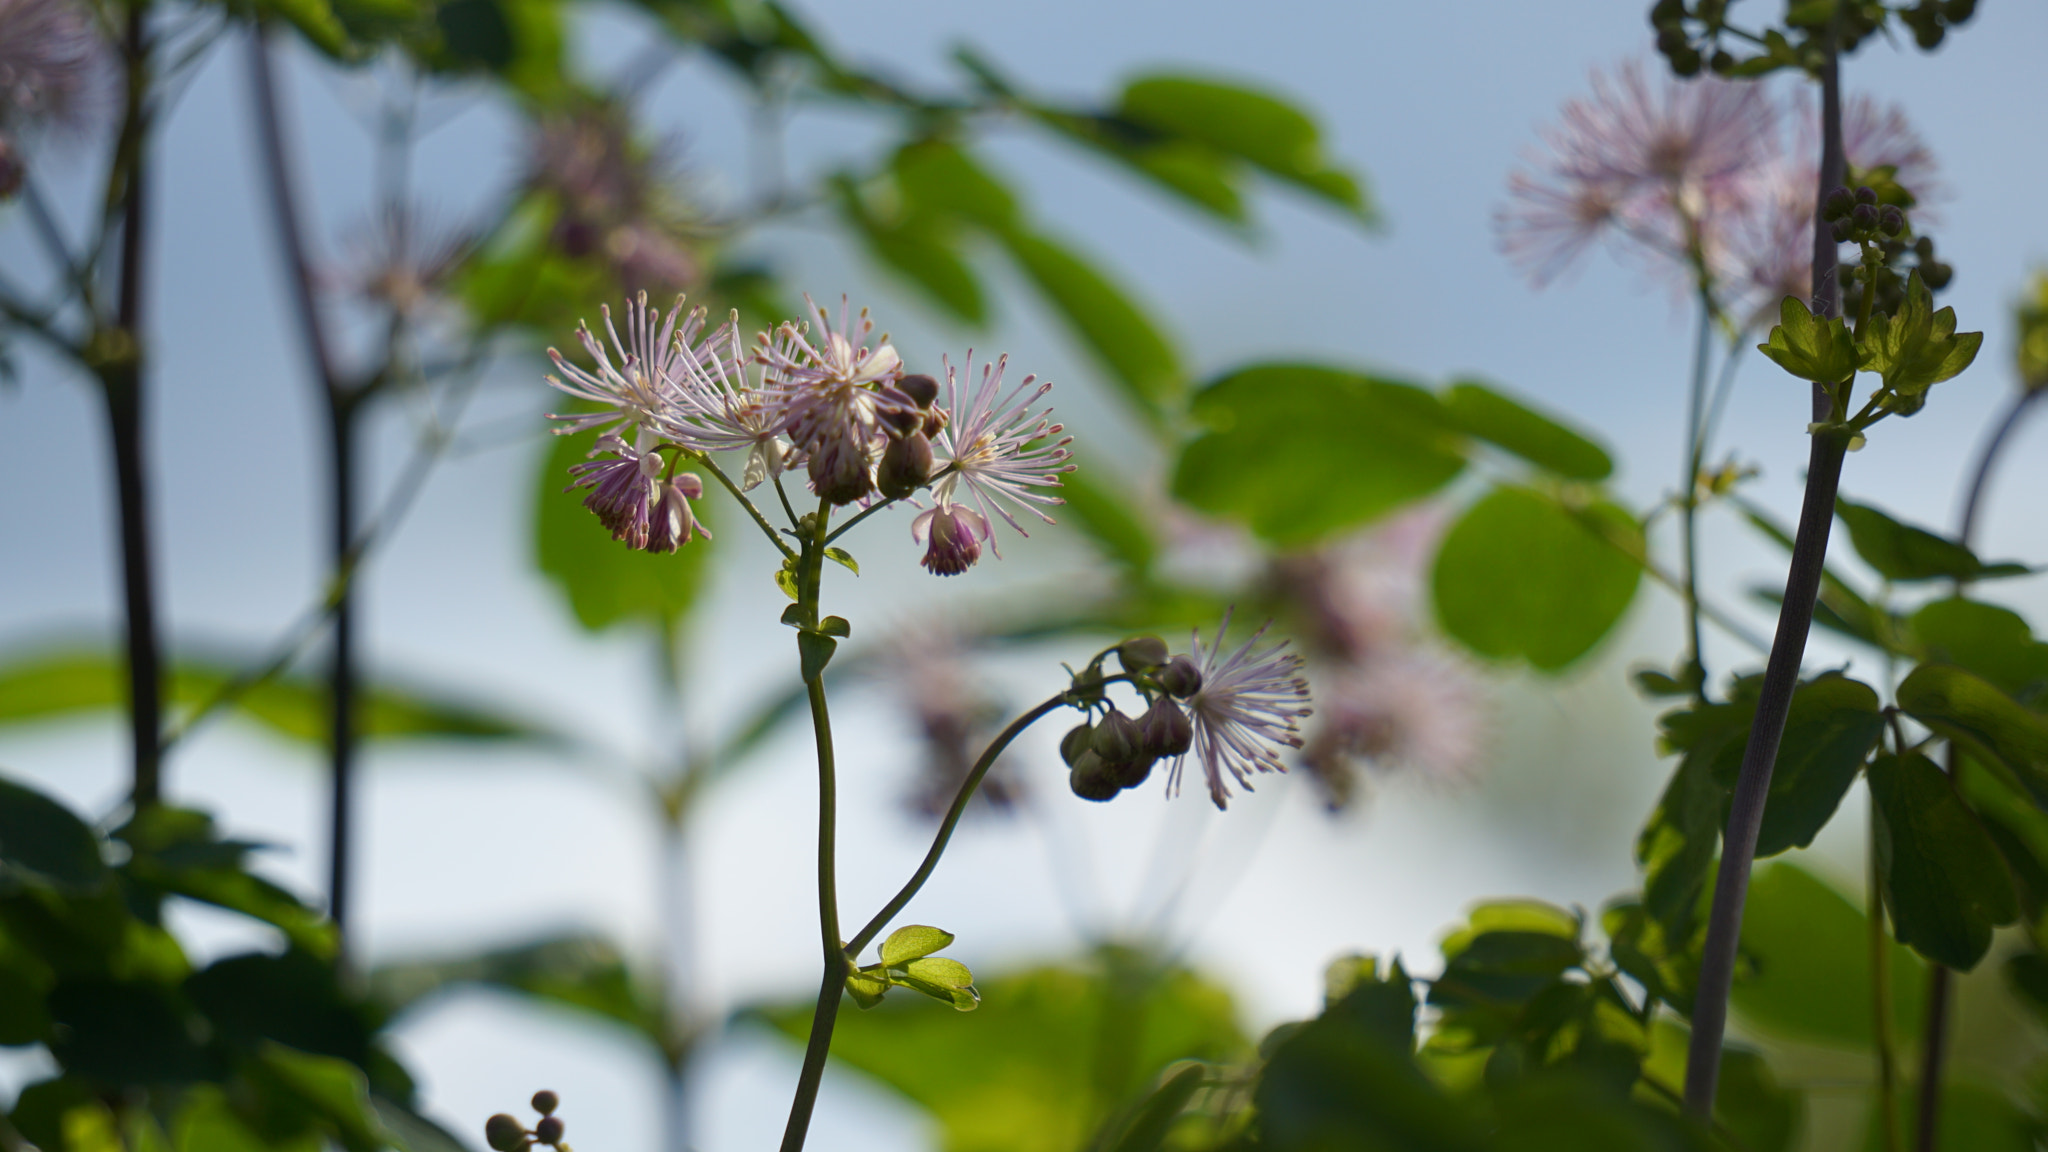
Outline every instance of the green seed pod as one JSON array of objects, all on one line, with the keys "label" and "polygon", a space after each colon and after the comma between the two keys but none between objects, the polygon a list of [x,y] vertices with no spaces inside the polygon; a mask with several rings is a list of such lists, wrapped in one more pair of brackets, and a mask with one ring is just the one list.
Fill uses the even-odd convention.
[{"label": "green seed pod", "polygon": [[1111,709],[1096,726],[1091,746],[1094,752],[1110,765],[1119,767],[1140,755],[1144,744],[1143,735],[1135,721],[1118,711]]},{"label": "green seed pod", "polygon": [[565,1133],[565,1122],[559,1117],[550,1115],[539,1121],[534,1130],[534,1135],[537,1142],[551,1147],[559,1146]]},{"label": "green seed pod", "polygon": [[486,1144],[496,1152],[517,1152],[526,1147],[528,1133],[518,1120],[507,1114],[492,1115],[485,1123]]},{"label": "green seed pod", "polygon": [[1185,699],[1199,691],[1202,685],[1202,674],[1190,656],[1182,655],[1175,657],[1164,666],[1156,677],[1161,686],[1173,697]]},{"label": "green seed pod", "polygon": [[1938,291],[1947,287],[1953,278],[1954,272],[1952,265],[1942,262],[1934,262],[1922,268],[1921,273],[1924,282],[1930,290]]},{"label": "green seed pod", "polygon": [[1150,755],[1142,755],[1121,765],[1112,766],[1112,775],[1120,789],[1127,790],[1141,785],[1149,776],[1158,758]]},{"label": "green seed pod", "polygon": [[1083,723],[1070,730],[1060,741],[1060,751],[1063,761],[1070,767],[1074,766],[1082,754],[1092,749],[1093,729],[1089,724]]},{"label": "green seed pod", "polygon": [[1119,661],[1124,671],[1135,674],[1144,673],[1165,663],[1170,655],[1166,642],[1159,637],[1147,635],[1126,640],[1116,650]]},{"label": "green seed pod", "polygon": [[1121,786],[1106,764],[1090,750],[1080,756],[1070,772],[1070,788],[1078,797],[1098,802],[1108,801],[1121,790]]}]

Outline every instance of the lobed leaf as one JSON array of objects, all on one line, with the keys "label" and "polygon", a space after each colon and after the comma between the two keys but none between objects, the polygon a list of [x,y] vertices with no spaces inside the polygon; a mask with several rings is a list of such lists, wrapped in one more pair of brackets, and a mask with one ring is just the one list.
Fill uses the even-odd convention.
[{"label": "lobed leaf", "polygon": [[1816,317],[1801,299],[1788,295],[1781,303],[1781,320],[1758,350],[1789,373],[1803,380],[1832,384],[1849,379],[1858,368],[1858,352],[1843,319]]},{"label": "lobed leaf", "polygon": [[1870,788],[1882,820],[1877,827],[1877,847],[1886,900],[1896,939],[1933,961],[1960,971],[1970,971],[1989,949],[1994,928],[2015,921],[2019,911],[2008,868],[1987,833],[1961,799],[1948,775],[1923,755],[1881,756],[1869,766]]}]

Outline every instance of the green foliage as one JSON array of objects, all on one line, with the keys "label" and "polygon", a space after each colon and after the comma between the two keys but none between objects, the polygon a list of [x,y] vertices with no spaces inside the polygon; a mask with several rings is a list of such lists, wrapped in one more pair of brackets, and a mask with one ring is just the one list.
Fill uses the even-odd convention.
[{"label": "green foliage", "polygon": [[1109,370],[1111,380],[1140,413],[1157,420],[1178,399],[1185,385],[1176,350],[1149,315],[1112,279],[1076,253],[1048,237],[1013,227],[999,236],[1020,269],[1062,319],[1075,337]]},{"label": "green foliage", "polygon": [[1173,477],[1172,493],[1197,509],[1243,522],[1265,540],[1280,546],[1302,546],[1335,532],[1362,525],[1443,487],[1464,469],[1462,439],[1433,395],[1413,385],[1307,364],[1259,364],[1231,372],[1203,387],[1193,399],[1193,415],[1208,429],[1183,447]]},{"label": "green foliage", "polygon": [[[581,505],[581,494],[563,491],[573,479],[567,469],[589,453],[593,438],[587,434],[555,437],[536,478],[534,534],[537,565],[564,596],[578,623],[589,631],[601,631],[626,622],[672,629],[693,609],[705,579],[709,550],[700,539],[672,554],[637,552],[612,538],[596,517]],[[695,514],[709,522],[712,500],[698,501]]]},{"label": "green foliage", "polygon": [[1084,458],[1075,471],[1064,476],[1059,493],[1064,501],[1061,522],[1073,524],[1092,538],[1106,558],[1119,565],[1134,578],[1141,581],[1149,574],[1159,546],[1139,513],[1131,508],[1119,493],[1129,491],[1129,485],[1114,479],[1103,482],[1104,467]]},{"label": "green foliage", "polygon": [[981,1002],[971,971],[961,962],[932,955],[954,942],[954,935],[929,926],[913,925],[896,930],[881,944],[879,962],[848,972],[846,982],[848,992],[863,1010],[880,1004],[890,986],[901,986],[964,1011],[973,1011]]},{"label": "green foliage", "polygon": [[97,839],[91,829],[62,805],[36,791],[0,777],[0,895],[41,887],[61,891],[93,891],[105,884],[108,874]]},{"label": "green foliage", "polygon": [[380,965],[368,977],[371,996],[385,1011],[395,1015],[448,988],[469,984],[499,988],[619,1025],[647,1041],[659,1052],[672,1056],[678,1042],[669,1035],[663,995],[637,978],[615,946],[600,937],[564,934],[471,956]]},{"label": "green foliage", "polygon": [[1941,578],[1964,581],[2026,574],[2029,570],[2023,565],[2006,563],[1986,565],[1964,546],[1923,529],[1900,523],[1876,508],[1837,499],[1836,513],[1849,529],[1851,541],[1859,556],[1882,576],[1891,581],[1915,581]]},{"label": "green foliage", "polygon": [[127,848],[128,859],[121,869],[125,882],[153,902],[168,896],[180,896],[230,910],[278,927],[295,948],[329,961],[337,949],[333,923],[275,884],[246,870],[246,859],[259,845],[244,841],[221,839],[209,815],[190,810],[156,806],[141,810],[112,835]]},{"label": "green foliage", "polygon": [[[2048,1136],[2048,1124],[2015,1104],[2006,1093],[1988,1085],[1965,1079],[1952,1079],[1943,1084],[1935,1147],[1973,1152],[2035,1152]],[[1909,1133],[1917,1131],[1918,1092],[1900,1092],[1898,1131]],[[1884,1152],[1883,1130],[1879,1122],[1880,1110],[1873,1106],[1861,1146],[1868,1152]]]},{"label": "green foliage", "polygon": [[[1871,1048],[1873,990],[1865,914],[1827,884],[1791,863],[1779,862],[1758,870],[1751,881],[1741,935],[1743,966],[1738,972],[1731,1003],[1746,1024],[1768,1035],[1860,1050]],[[1921,1003],[1926,983],[1924,964],[1896,942],[1887,942],[1895,1027],[1901,1042],[1913,1043],[1924,1018]]]},{"label": "green foliage", "polygon": [[1927,664],[1915,669],[1899,686],[1896,693],[1899,708],[1941,736],[1946,737],[1989,764],[2003,769],[2018,786],[2031,793],[2038,803],[2048,807],[2048,721],[2026,710],[1994,685],[1967,671],[1949,665]]},{"label": "green foliage", "polygon": [[[1934,384],[1953,378],[1970,366],[1982,344],[1982,332],[1955,333],[1956,317],[1952,306],[1933,311],[1931,294],[1916,269],[1909,278],[1903,305],[1895,316],[1873,315],[1859,350],[1861,369],[1881,374],[1886,390],[1906,399],[1919,396]],[[1905,406],[1899,409],[1908,415],[1915,406]]]},{"label": "green foliage", "polygon": [[[949,1152],[1073,1152],[1108,1117],[1140,1092],[1150,1071],[1182,1059],[1215,1061],[1239,1056],[1247,1049],[1227,993],[1181,969],[1158,969],[1143,957],[1110,949],[1086,967],[1043,967],[984,981],[982,1007],[970,1016],[932,1012],[913,1002],[887,1001],[871,1011],[842,1015],[834,1033],[833,1058],[877,1078],[931,1112],[941,1127],[941,1146]],[[777,1028],[799,1042],[808,1032],[812,1006],[807,1001],[765,1009],[765,1017]]]},{"label": "green foliage", "polygon": [[1951,664],[1972,672],[2023,703],[2039,699],[2048,686],[2048,645],[2034,639],[2026,620],[2009,609],[1958,597],[1931,601],[1915,611],[1910,618],[1910,632],[1922,660]]},{"label": "green foliage", "polygon": [[1531,409],[1520,402],[1479,382],[1464,381],[1453,384],[1443,395],[1444,408],[1450,419],[1468,434],[1491,443],[1563,479],[1598,482],[1609,477],[1614,469],[1609,454],[1598,444],[1551,417]]},{"label": "green foliage", "polygon": [[872,209],[852,180],[843,178],[834,185],[842,219],[865,244],[870,254],[880,263],[904,276],[930,300],[957,320],[979,327],[987,318],[987,303],[977,277],[958,249],[950,220],[936,212],[905,214],[900,222],[887,222]]},{"label": "green foliage", "polygon": [[1881,756],[1870,764],[1869,777],[1873,798],[1881,815],[1876,844],[1884,882],[1884,895],[1896,939],[1931,960],[1965,972],[1975,967],[1990,947],[1993,928],[2015,921],[2020,912],[2007,867],[1989,835],[1964,803],[1947,774],[1922,755]]},{"label": "green foliage", "polygon": [[[1794,692],[1777,757],[1756,852],[1759,859],[1809,844],[1832,817],[1883,730],[1883,718],[1875,689],[1832,672],[1799,684]],[[1737,701],[1717,718],[1729,725],[1711,758],[1711,769],[1723,795],[1732,797],[1755,708],[1760,681],[1746,681]]]},{"label": "green foliage", "polygon": [[1842,318],[1818,318],[1797,297],[1787,296],[1781,303],[1779,324],[1773,328],[1766,343],[1758,345],[1758,350],[1789,373],[1803,380],[1832,384],[1849,379],[1858,368],[1858,351]]},{"label": "green foliage", "polygon": [[1310,117],[1281,99],[1244,87],[1184,76],[1158,75],[1136,79],[1124,89],[1118,111],[1121,118],[1173,139],[1184,151],[1189,144],[1203,146],[1222,156],[1243,161],[1342,208],[1365,222],[1374,218],[1356,176],[1334,165],[1324,153],[1318,128]]},{"label": "green foliage", "polygon": [[1580,659],[1611,631],[1631,603],[1641,578],[1642,529],[1632,516],[1615,504],[1599,500],[1578,508],[1534,489],[1503,485],[1472,505],[1444,537],[1430,578],[1436,618],[1447,634],[1481,656],[1504,661],[1523,660],[1540,671],[1557,671]]}]

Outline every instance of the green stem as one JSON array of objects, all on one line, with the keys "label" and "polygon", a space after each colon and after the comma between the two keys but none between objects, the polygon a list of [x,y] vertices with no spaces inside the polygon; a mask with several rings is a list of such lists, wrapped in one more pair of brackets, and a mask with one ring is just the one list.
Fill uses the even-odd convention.
[{"label": "green stem", "polygon": [[[736,501],[743,507],[768,539],[773,543],[786,559],[798,559],[798,554],[782,538],[781,534],[769,523],[759,509],[723,471],[708,454],[699,454],[696,458],[731,494]],[[798,522],[793,513],[790,517],[793,526]],[[789,508],[785,499],[785,510]]]},{"label": "green stem", "polygon": [[[841,940],[836,893],[836,778],[831,728],[822,673],[806,682],[813,723],[819,774],[818,877],[820,927],[824,969],[820,992],[800,1076],[781,1146],[782,1152],[801,1152],[821,1083],[847,971],[846,951]],[[821,500],[800,560],[799,601],[816,619],[821,581],[822,563],[831,505]]]},{"label": "green stem", "polygon": [[[893,505],[896,501],[887,500],[870,506],[834,530],[826,539],[825,543],[830,544],[836,541],[870,516]],[[926,486],[931,486],[956,469],[950,463],[946,468],[931,476],[926,482]]]},{"label": "green stem", "polygon": [[847,957],[855,958],[908,904],[931,876],[948,845],[950,838],[978,786],[999,756],[1017,736],[1034,723],[1058,708],[1069,704],[1067,694],[1063,692],[1020,716],[999,734],[984,751],[963,782],[942,821],[932,844],[918,869],[900,890],[860,931],[846,946]]},{"label": "green stem", "polygon": [[1873,995],[1873,1028],[1878,1068],[1878,1091],[1884,1152],[1901,1152],[1898,1124],[1895,1044],[1891,1006],[1888,943],[1882,887],[1883,879],[1878,844],[1880,822],[1883,818],[1873,795],[1870,807],[1868,866],[1867,927]]},{"label": "green stem", "polygon": [[1703,280],[1699,288],[1700,318],[1692,373],[1689,385],[1686,445],[1680,500],[1682,531],[1683,596],[1687,615],[1688,650],[1684,677],[1692,685],[1694,698],[1704,699],[1707,676],[1703,660],[1702,629],[1698,594],[1697,543],[1698,480],[1704,449],[1704,427],[1707,378],[1709,370],[1713,307],[1708,288]]}]

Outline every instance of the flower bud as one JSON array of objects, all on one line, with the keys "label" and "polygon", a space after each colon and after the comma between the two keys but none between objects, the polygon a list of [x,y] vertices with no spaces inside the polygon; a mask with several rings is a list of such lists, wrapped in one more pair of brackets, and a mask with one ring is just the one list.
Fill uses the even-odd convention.
[{"label": "flower bud", "polygon": [[921,431],[929,438],[937,436],[949,426],[950,416],[944,409],[935,407],[925,412]]},{"label": "flower bud", "polygon": [[1875,190],[1868,185],[1857,187],[1852,195],[1856,204],[1875,206],[1879,200]]},{"label": "flower bud", "polygon": [[1885,206],[1879,214],[1878,225],[1881,232],[1888,236],[1898,236],[1904,228],[1905,220],[1903,212],[1897,206]]},{"label": "flower bud", "polygon": [[911,495],[929,479],[934,465],[934,459],[930,440],[920,431],[913,431],[907,435],[890,440],[884,450],[877,470],[876,485],[881,495],[889,499],[899,499]]},{"label": "flower bud", "polygon": [[915,409],[900,407],[883,407],[877,413],[880,420],[889,427],[892,437],[899,437],[921,430],[925,420],[925,414]]},{"label": "flower bud", "polygon": [[1121,786],[1101,758],[1091,751],[1080,756],[1070,772],[1070,788],[1078,797],[1098,802],[1106,801],[1112,798],[1121,790]]},{"label": "flower bud", "polygon": [[910,397],[919,409],[930,409],[939,392],[939,386],[933,377],[923,374],[913,374],[904,377],[898,381],[896,387]]},{"label": "flower bud", "polygon": [[1158,758],[1150,755],[1141,755],[1120,765],[1110,765],[1111,774],[1120,789],[1131,789],[1143,784],[1150,774]]},{"label": "flower bud", "polygon": [[1136,674],[1146,672],[1163,664],[1169,659],[1170,654],[1164,639],[1149,635],[1126,640],[1116,650],[1119,662],[1126,672]]},{"label": "flower bud", "polygon": [[867,460],[860,447],[847,443],[833,442],[811,453],[808,463],[808,473],[814,489],[821,498],[831,503],[841,505],[855,503],[874,489]]},{"label": "flower bud", "polygon": [[1866,203],[1858,203],[1852,211],[1850,218],[1855,228],[1861,231],[1866,231],[1875,227],[1878,221],[1878,211],[1873,205]]},{"label": "flower bud", "polygon": [[1063,761],[1070,767],[1074,766],[1083,753],[1091,751],[1094,731],[1089,724],[1083,723],[1070,730],[1060,741],[1060,751]]},{"label": "flower bud", "polygon": [[1163,697],[1153,703],[1138,721],[1145,753],[1160,757],[1178,756],[1187,752],[1192,744],[1192,723],[1183,710],[1169,699]]},{"label": "flower bud", "polygon": [[565,1122],[559,1117],[550,1115],[543,1118],[535,1126],[534,1135],[537,1142],[551,1147],[559,1145],[565,1133]]},{"label": "flower bud", "polygon": [[1716,50],[1709,59],[1709,68],[1717,75],[1725,76],[1731,73],[1735,67],[1736,61],[1733,55],[1725,50]]},{"label": "flower bud", "polygon": [[1143,736],[1134,720],[1112,708],[1095,727],[1091,747],[1100,758],[1111,766],[1120,767],[1140,755],[1144,744]]},{"label": "flower bud", "polygon": [[1823,220],[1836,221],[1848,215],[1855,203],[1852,193],[1846,186],[1838,186],[1829,192],[1823,202]]},{"label": "flower bud", "polygon": [[1163,688],[1175,698],[1186,699],[1199,691],[1202,685],[1202,675],[1192,659],[1185,655],[1173,657],[1155,677]]},{"label": "flower bud", "polygon": [[1854,226],[1851,220],[1845,218],[1836,220],[1831,226],[1831,234],[1834,241],[1838,243],[1848,242],[1854,234]]},{"label": "flower bud", "polygon": [[1952,265],[1942,262],[1935,262],[1921,268],[1922,279],[1929,289],[1937,291],[1946,288],[1953,278],[1954,271]]},{"label": "flower bud", "polygon": [[496,1152],[518,1152],[527,1145],[527,1132],[516,1118],[503,1113],[490,1116],[485,1125],[486,1144]]},{"label": "flower bud", "polygon": [[531,1106],[538,1113],[544,1116],[551,1115],[559,1106],[559,1097],[555,1092],[547,1090],[541,1090],[532,1097]]},{"label": "flower bud", "polygon": [[1912,247],[1913,251],[1920,261],[1924,263],[1932,260],[1934,253],[1934,244],[1931,237],[1923,235],[1916,239]]}]

